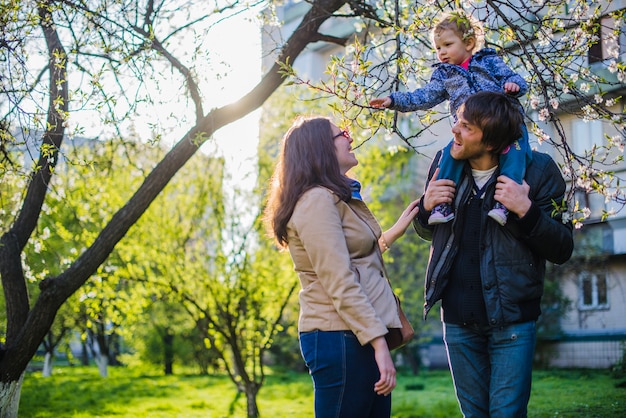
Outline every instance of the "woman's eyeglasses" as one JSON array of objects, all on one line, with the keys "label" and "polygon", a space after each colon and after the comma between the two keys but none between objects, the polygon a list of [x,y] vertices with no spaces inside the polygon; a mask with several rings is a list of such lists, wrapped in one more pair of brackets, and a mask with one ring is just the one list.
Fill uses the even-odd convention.
[{"label": "woman's eyeglasses", "polygon": [[348,139],[350,139],[351,138],[349,132],[345,130],[342,130],[341,132],[337,134],[332,137],[334,139],[339,137],[342,136]]}]

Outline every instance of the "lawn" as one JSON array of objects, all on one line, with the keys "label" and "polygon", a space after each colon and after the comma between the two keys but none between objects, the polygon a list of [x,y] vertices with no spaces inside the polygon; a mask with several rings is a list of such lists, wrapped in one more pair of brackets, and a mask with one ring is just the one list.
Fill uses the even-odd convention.
[{"label": "lawn", "polygon": [[[52,377],[43,378],[39,371],[27,374],[24,381],[20,405],[20,417],[155,417],[245,417],[245,396],[236,397],[234,386],[226,376],[173,375],[168,377],[157,373],[150,374],[124,368],[111,368],[107,379],[99,378],[96,367],[56,367]],[[586,417],[626,417],[626,390],[623,380],[612,379],[607,371],[579,370],[539,370],[534,373],[532,397],[529,407],[529,417],[541,418]],[[439,417],[460,417],[449,372],[443,371],[424,371],[419,375],[401,374],[393,394],[393,418]],[[312,418],[312,386],[309,376],[304,373],[283,372],[270,374],[258,397],[258,403],[261,415],[266,417]]]}]

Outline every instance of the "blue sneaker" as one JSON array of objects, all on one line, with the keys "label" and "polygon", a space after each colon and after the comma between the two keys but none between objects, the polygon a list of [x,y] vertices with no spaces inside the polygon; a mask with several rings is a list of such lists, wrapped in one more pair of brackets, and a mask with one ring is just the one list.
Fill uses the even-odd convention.
[{"label": "blue sneaker", "polygon": [[428,220],[428,224],[431,225],[445,223],[453,219],[454,217],[454,213],[450,205],[443,203],[445,204],[440,204],[434,207]]},{"label": "blue sneaker", "polygon": [[509,211],[502,203],[496,202],[493,209],[488,212],[488,216],[493,219],[502,226],[506,224],[509,212]]}]

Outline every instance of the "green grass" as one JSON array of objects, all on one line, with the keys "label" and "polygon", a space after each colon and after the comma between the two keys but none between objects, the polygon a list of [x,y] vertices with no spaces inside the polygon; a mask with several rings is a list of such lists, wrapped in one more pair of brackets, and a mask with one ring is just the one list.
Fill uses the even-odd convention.
[{"label": "green grass", "polygon": [[[124,368],[109,368],[109,378],[100,378],[96,367],[55,367],[52,377],[43,378],[40,372],[27,373],[24,381],[20,405],[20,417],[117,417],[245,417],[245,396],[237,396],[234,386],[226,376],[208,376],[184,375],[164,376],[158,373],[150,374]],[[607,371],[577,370],[539,370],[534,372],[533,388],[528,417],[541,418],[586,417],[626,417],[626,388],[617,386],[620,381],[611,378]],[[428,371],[416,376],[401,374],[393,394],[393,418],[439,417],[460,417],[449,371]],[[257,399],[262,417],[312,418],[312,386],[310,378],[306,373],[285,373],[270,374]]]}]

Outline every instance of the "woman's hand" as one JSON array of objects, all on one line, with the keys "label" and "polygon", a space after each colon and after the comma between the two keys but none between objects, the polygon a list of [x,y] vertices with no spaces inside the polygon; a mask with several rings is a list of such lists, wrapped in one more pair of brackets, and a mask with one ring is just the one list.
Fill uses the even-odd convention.
[{"label": "woman's hand", "polygon": [[385,231],[385,237],[389,246],[396,240],[405,233],[408,227],[416,216],[419,210],[419,199],[413,201],[407,206],[398,219],[394,225],[387,231]]},{"label": "woman's hand", "polygon": [[378,395],[389,395],[396,386],[396,370],[388,347],[384,335],[375,339],[370,342],[375,351],[375,358],[380,374],[380,379],[375,383],[374,390]]}]

